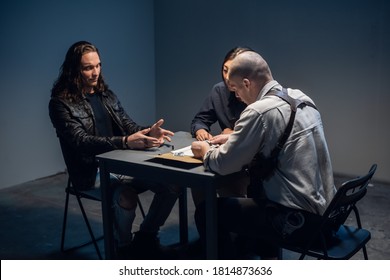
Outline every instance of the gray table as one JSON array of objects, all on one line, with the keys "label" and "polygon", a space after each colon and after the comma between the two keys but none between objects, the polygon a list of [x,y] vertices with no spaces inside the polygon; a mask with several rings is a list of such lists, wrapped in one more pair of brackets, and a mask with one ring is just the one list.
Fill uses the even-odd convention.
[{"label": "gray table", "polygon": [[[114,255],[113,218],[112,211],[112,190],[109,186],[110,181],[109,176],[110,173],[121,174],[154,181],[175,184],[182,187],[183,191],[179,198],[179,213],[180,235],[180,242],[184,243],[188,241],[188,225],[186,192],[187,188],[199,188],[205,192],[206,206],[206,251],[208,259],[217,259],[217,253],[216,200],[216,194],[215,181],[218,176],[212,173],[206,171],[202,165],[189,165],[181,164],[172,166],[172,162],[156,161],[155,159],[156,155],[171,151],[172,147],[165,145],[159,148],[147,151],[127,150],[116,150],[102,154],[97,157],[99,161],[102,198],[102,208],[105,254],[106,259],[112,259]],[[171,144],[177,149],[190,145],[194,140],[188,132],[176,132],[172,139]]]}]

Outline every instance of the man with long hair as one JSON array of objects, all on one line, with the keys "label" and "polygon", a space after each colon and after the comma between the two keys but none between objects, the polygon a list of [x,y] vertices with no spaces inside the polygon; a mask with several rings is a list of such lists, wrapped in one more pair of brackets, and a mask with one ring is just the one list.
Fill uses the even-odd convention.
[{"label": "man with long hair", "polygon": [[[80,41],[70,46],[60,70],[59,75],[52,88],[49,109],[50,117],[59,139],[63,155],[69,174],[72,185],[79,190],[86,190],[99,187],[99,182],[96,178],[98,173],[98,163],[95,156],[102,153],[117,149],[143,149],[157,147],[163,144],[165,140],[169,141],[174,133],[161,127],[165,120],[161,119],[151,126],[142,126],[133,121],[126,113],[117,97],[109,88],[105,82],[101,71],[102,66],[98,49],[90,43],[85,41]],[[112,174],[112,184],[115,189],[113,197],[115,238],[117,243],[119,258],[128,257],[131,250],[135,253],[137,258],[163,258],[162,252],[158,237],[159,228],[164,224],[172,209],[177,199],[177,191],[174,187],[144,182],[131,178]],[[149,189],[155,193],[152,203],[146,217],[140,226],[140,230],[132,237],[132,224],[134,220],[138,194]]]}]

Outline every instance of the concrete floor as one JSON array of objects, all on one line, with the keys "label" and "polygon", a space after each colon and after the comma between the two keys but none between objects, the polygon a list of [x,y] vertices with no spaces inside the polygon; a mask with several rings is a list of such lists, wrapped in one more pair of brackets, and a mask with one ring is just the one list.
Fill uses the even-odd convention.
[{"label": "concrete floor", "polygon": [[[61,253],[60,248],[60,242],[62,226],[65,195],[64,189],[66,185],[67,176],[63,174],[58,174],[53,176],[36,180],[9,188],[0,190],[0,260],[42,260],[57,259],[61,260],[68,259],[97,259],[96,253],[92,245],[67,253]],[[371,231],[372,238],[368,244],[368,254],[370,260],[390,260],[390,220],[388,216],[390,212],[390,185],[374,181],[375,177],[365,198],[359,204],[363,227]],[[88,239],[88,234],[75,199],[71,197],[71,206],[69,214],[69,225],[66,246],[71,246]],[[178,214],[178,207],[176,206],[160,233],[161,244],[171,245],[179,242]],[[102,236],[101,208],[99,203],[86,201],[85,204],[94,230],[97,236]],[[193,218],[194,208],[188,191],[189,239],[194,240],[198,237]],[[142,202],[146,210],[151,200],[152,193],[146,192],[141,195]],[[284,250],[283,259],[293,259],[297,257],[294,253]],[[134,225],[134,230],[138,230],[141,219],[139,214]],[[347,179],[338,176],[335,183],[338,184]],[[99,241],[99,246],[104,257],[104,250],[103,241]],[[353,259],[363,259],[362,253],[358,252]]]}]

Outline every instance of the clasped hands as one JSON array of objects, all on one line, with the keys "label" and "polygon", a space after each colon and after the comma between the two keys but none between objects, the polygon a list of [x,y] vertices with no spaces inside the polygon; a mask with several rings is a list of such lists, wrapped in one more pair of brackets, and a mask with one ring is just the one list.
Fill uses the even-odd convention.
[{"label": "clasped hands", "polygon": [[172,131],[161,128],[165,120],[161,119],[154,124],[149,128],[144,129],[137,132],[127,137],[127,144],[128,148],[133,149],[145,149],[149,148],[158,147],[164,144],[164,140],[171,142],[170,136],[173,136],[174,134]]}]

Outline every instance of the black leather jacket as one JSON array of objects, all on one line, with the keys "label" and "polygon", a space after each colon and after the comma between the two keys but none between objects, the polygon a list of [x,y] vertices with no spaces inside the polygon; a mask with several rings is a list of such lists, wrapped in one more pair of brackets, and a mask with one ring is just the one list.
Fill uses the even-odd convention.
[{"label": "black leather jacket", "polygon": [[102,101],[112,118],[113,122],[114,137],[103,137],[97,136],[93,111],[88,101],[85,97],[79,101],[73,101],[60,97],[52,97],[49,103],[49,114],[53,125],[59,139],[63,155],[73,186],[81,190],[92,188],[94,186],[96,177],[98,164],[95,156],[111,150],[123,148],[122,138],[126,135],[130,135],[145,128],[144,126],[140,126],[131,119],[124,110],[115,94],[111,91],[102,93]]}]

